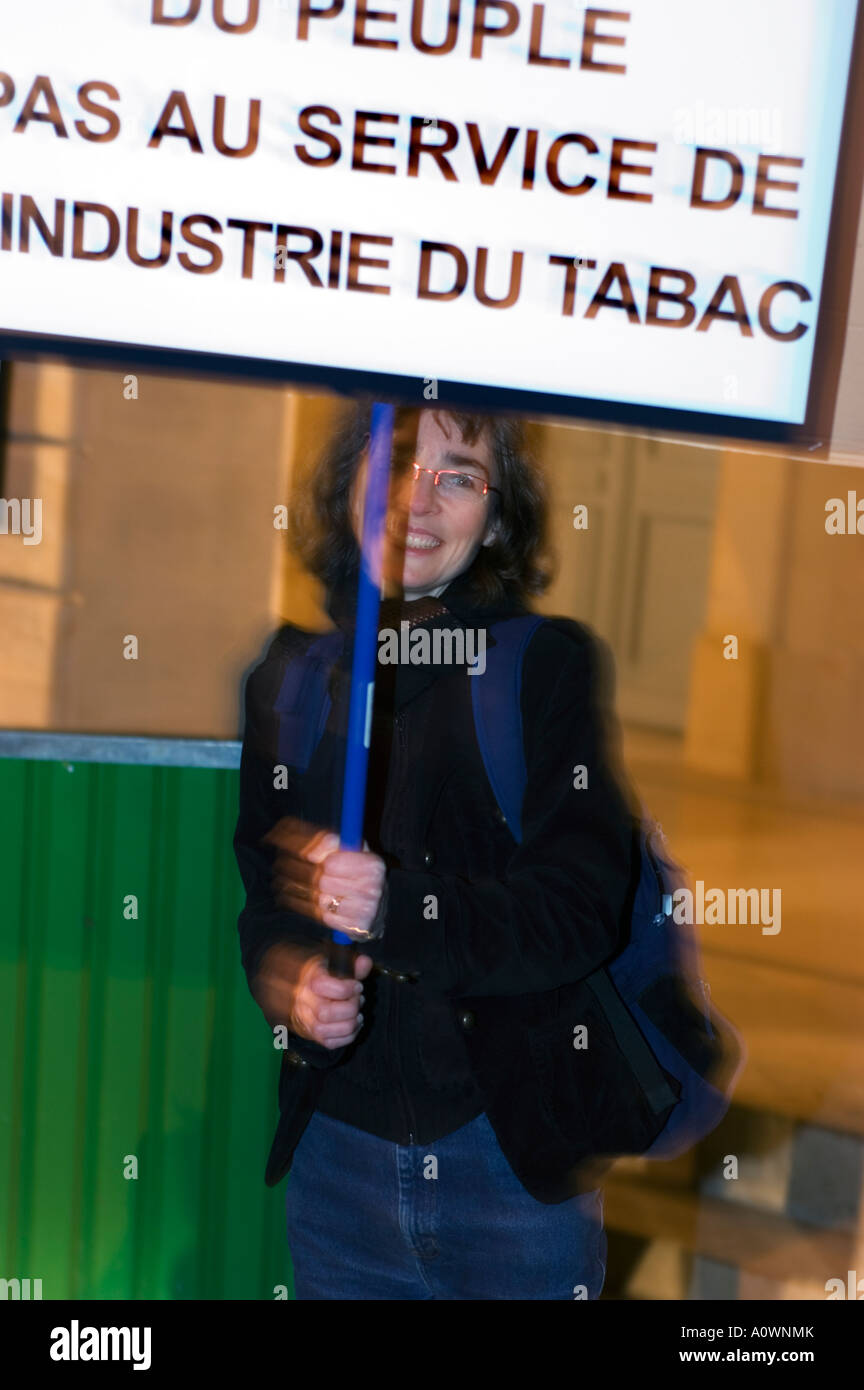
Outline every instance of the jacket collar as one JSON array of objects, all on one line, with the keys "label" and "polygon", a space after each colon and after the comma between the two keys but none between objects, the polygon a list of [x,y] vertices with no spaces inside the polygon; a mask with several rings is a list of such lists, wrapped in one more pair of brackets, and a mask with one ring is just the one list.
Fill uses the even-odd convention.
[{"label": "jacket collar", "polygon": [[[412,628],[419,624],[430,628],[487,628],[497,621],[526,611],[524,604],[508,596],[492,604],[481,602],[473,591],[471,567],[451,581],[439,596],[412,600],[386,599],[380,602],[378,631],[390,627],[398,632],[402,621],[408,621]],[[381,667],[381,675],[389,671],[395,679],[394,685],[386,676],[380,681],[382,699],[386,687],[392,690],[393,708],[399,709],[414,699],[434,681],[446,666],[401,663],[395,667]],[[326,606],[327,613],[347,638],[339,664],[344,680],[349,680],[353,653],[353,636],[356,608],[356,581],[330,592]],[[494,645],[494,638],[486,632],[486,645]]]},{"label": "jacket collar", "polygon": [[[438,597],[421,598],[412,600],[382,599],[379,612],[379,630],[384,627],[398,627],[400,621],[406,620],[413,625],[418,622],[431,621],[443,626],[481,626],[525,611],[524,604],[508,595],[494,603],[482,602],[474,593],[472,578],[473,566],[452,580]],[[338,628],[349,635],[353,634],[356,612],[357,586],[356,580],[333,589],[327,597],[326,611]],[[447,611],[439,617],[441,608]]]}]

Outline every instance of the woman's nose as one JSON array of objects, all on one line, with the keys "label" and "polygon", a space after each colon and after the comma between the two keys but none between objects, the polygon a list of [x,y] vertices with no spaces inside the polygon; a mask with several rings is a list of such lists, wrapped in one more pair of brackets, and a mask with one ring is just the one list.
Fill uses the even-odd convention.
[{"label": "woman's nose", "polygon": [[412,485],[412,491],[409,495],[410,512],[420,514],[425,514],[431,510],[436,511],[440,508],[440,498],[435,483],[435,474],[421,471]]},{"label": "woman's nose", "polygon": [[434,472],[423,470],[416,472],[412,467],[401,480],[400,497],[405,500],[412,511],[426,511],[430,505],[437,505],[438,500]]}]

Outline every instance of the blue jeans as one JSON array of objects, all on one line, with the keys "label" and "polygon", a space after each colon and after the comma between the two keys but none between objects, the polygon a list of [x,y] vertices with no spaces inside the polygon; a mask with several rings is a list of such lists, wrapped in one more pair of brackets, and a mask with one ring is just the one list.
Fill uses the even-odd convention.
[{"label": "blue jeans", "polygon": [[437,1142],[402,1147],[315,1112],[299,1143],[287,1182],[286,1207],[288,1242],[294,1269],[295,1295],[298,1300],[551,1300],[596,1299],[603,1287],[607,1249],[600,1188],[553,1206],[540,1203],[525,1190],[505,1158],[485,1113]]}]

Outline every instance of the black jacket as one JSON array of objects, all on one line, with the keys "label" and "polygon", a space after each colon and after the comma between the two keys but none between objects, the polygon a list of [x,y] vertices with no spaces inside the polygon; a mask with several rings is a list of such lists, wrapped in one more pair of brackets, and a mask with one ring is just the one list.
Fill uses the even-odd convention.
[{"label": "black jacket", "polygon": [[[632,807],[609,766],[600,649],[586,627],[558,617],[535,631],[524,657],[521,703],[527,778],[520,845],[515,842],[497,807],[475,738],[469,681],[485,677],[446,665],[378,667],[364,837],[387,864],[384,938],[363,947],[378,967],[366,983],[365,1024],[353,1046],[331,1051],[297,1036],[283,1058],[279,1089],[280,1117],[264,1179],[272,1186],[288,1171],[296,1144],[315,1108],[396,1142],[429,1143],[485,1110],[509,1162],[526,1189],[540,1201],[557,1202],[593,1186],[614,1155],[644,1150],[666,1122],[647,1103],[597,1001],[582,981],[623,946],[639,865]],[[270,893],[271,854],[259,840],[286,813],[338,830],[351,655],[351,595],[334,595],[329,612],[346,634],[345,651],[331,682],[332,710],[309,772],[274,791],[278,718],[273,706],[288,660],[315,636],[285,625],[247,683],[240,810],[234,845],[248,898],[239,920],[242,959],[251,986],[265,949],[278,940],[319,946],[330,934],[316,922],[276,907]],[[438,600],[449,610],[425,625],[484,627],[525,610],[512,603],[482,610],[471,597],[469,574],[453,580]],[[379,627],[394,626],[418,606],[384,604]],[[574,1029],[588,1027],[588,1048],[574,1048]],[[588,787],[574,788],[575,766],[588,768]]]}]

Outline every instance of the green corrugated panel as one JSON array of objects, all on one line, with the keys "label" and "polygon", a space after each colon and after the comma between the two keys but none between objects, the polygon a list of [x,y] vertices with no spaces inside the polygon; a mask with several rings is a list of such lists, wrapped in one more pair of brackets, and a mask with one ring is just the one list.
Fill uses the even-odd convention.
[{"label": "green corrugated panel", "polygon": [[[262,1172],[275,1120],[279,1055],[246,986],[235,927],[243,896],[231,845],[237,804],[237,772],[0,759],[0,1049],[0,1277],[42,1279],[43,1298],[273,1299],[275,1285],[292,1285],[282,1212],[283,1188],[265,1189]],[[137,919],[123,914],[128,896],[137,898]],[[138,1179],[123,1176],[130,1158],[138,1160]]]}]

